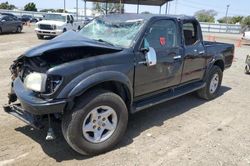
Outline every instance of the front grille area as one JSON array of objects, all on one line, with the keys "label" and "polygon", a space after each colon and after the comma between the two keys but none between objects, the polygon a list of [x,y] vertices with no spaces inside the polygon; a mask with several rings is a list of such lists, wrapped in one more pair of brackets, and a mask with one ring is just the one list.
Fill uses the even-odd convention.
[{"label": "front grille area", "polygon": [[54,30],[54,26],[45,24],[39,24],[39,28],[43,30]]}]

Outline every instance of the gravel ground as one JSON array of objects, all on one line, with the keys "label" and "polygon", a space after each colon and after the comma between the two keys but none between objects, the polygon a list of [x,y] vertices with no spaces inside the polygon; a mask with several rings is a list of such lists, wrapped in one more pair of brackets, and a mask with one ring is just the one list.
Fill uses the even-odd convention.
[{"label": "gravel ground", "polygon": [[[67,144],[62,136],[59,125],[56,129],[57,139],[52,142],[45,142],[46,130],[36,131],[15,118],[7,114],[0,107],[0,166],[5,165],[103,165],[198,165],[223,165],[227,166],[232,165],[250,165],[250,100],[250,75],[244,75],[244,62],[246,55],[250,53],[250,47],[246,45],[236,49],[236,56],[232,67],[224,72],[224,76],[220,96],[213,100],[207,102],[198,98],[193,93],[151,108],[131,116],[130,118],[127,132],[120,144],[113,150],[107,153],[98,156],[90,157],[81,156],[72,150]],[[23,33],[19,34],[10,34],[0,35],[0,84],[1,88],[0,95],[0,105],[7,103],[7,95],[10,85],[10,75],[8,69],[12,61],[26,50],[36,45],[47,41],[37,39],[32,27],[25,27]],[[225,35],[226,37],[220,38],[222,34],[218,35],[214,34],[217,41],[236,43],[235,39],[240,38],[240,35],[236,36]]]}]

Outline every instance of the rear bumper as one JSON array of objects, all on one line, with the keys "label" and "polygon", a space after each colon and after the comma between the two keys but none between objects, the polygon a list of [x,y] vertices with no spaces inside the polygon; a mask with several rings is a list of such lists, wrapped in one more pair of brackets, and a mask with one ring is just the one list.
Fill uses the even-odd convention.
[{"label": "rear bumper", "polygon": [[17,77],[14,82],[14,84],[13,89],[15,93],[21,104],[23,110],[30,113],[34,115],[41,115],[55,113],[62,113],[66,104],[66,101],[64,100],[56,100],[52,99],[48,100],[42,99],[37,96],[37,94],[32,91],[25,88],[23,84],[23,83],[19,77]]},{"label": "rear bumper", "polygon": [[38,35],[51,36],[57,36],[63,33],[63,30],[44,30],[37,28],[36,27],[35,31]]}]

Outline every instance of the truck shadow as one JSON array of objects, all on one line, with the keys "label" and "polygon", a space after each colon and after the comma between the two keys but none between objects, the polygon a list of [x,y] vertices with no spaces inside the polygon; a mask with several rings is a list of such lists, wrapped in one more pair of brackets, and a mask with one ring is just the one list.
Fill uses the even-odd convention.
[{"label": "truck shadow", "polygon": [[[116,149],[122,148],[132,143],[134,138],[140,135],[144,131],[152,127],[157,126],[161,126],[169,119],[173,118],[182,114],[194,108],[203,104],[208,101],[197,98],[194,94],[189,94],[179,98],[157,105],[135,114],[129,117],[129,122],[127,131],[123,139],[115,148]],[[72,150],[64,139],[61,132],[60,123],[56,123],[53,127],[56,134],[57,138],[56,140],[50,142],[45,140],[47,128],[39,131],[35,130],[28,126],[21,127],[14,129],[26,135],[31,138],[39,144],[40,144],[43,150],[49,157],[54,158],[58,162],[70,160],[74,159],[79,160],[84,160],[92,157],[90,156],[83,156],[79,154]],[[222,85],[219,96],[221,96],[225,93],[232,89]],[[103,155],[107,155],[107,153]]]}]

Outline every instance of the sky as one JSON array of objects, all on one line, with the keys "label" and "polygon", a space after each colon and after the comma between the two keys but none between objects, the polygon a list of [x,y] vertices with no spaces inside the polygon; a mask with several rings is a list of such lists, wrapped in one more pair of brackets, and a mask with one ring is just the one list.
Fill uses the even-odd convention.
[{"label": "sky", "polygon": [[[250,15],[250,0],[209,0],[205,1],[199,0],[175,0],[171,2],[170,3],[170,11],[169,9],[170,14],[177,14],[194,15],[195,12],[202,9],[212,9],[218,12],[217,19],[225,16],[226,15],[226,11],[227,5],[230,5],[228,13],[229,16],[240,15],[241,15],[245,16]],[[12,4],[13,4],[18,7],[21,8],[26,4],[29,2],[33,2],[36,3],[38,9],[51,8],[63,8],[63,0],[0,0],[0,3],[7,1]],[[140,6],[140,12],[147,11],[151,12],[152,13],[159,13],[159,7],[155,6]],[[125,12],[129,12],[136,13],[137,9],[137,5],[125,5]],[[76,1],[74,0],[66,0],[66,8],[71,9],[75,8],[76,6]],[[79,8],[83,8],[84,4],[82,0],[79,0]],[[87,4],[87,8],[92,8],[92,4],[93,3],[89,2]],[[165,13],[165,6],[166,5],[162,6],[162,13]]]}]

